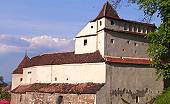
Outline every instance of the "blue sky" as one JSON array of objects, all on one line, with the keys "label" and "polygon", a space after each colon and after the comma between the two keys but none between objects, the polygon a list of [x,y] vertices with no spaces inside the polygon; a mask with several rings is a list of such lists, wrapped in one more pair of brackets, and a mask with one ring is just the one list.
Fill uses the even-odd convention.
[{"label": "blue sky", "polygon": [[[26,49],[30,57],[44,53],[51,52],[68,51],[72,51],[74,48],[74,39],[75,35],[79,32],[88,21],[95,18],[100,10],[101,10],[102,6],[107,0],[1,0],[0,7],[0,75],[3,75],[7,82],[11,80],[11,76],[12,70],[14,70],[20,62],[23,57]],[[132,20],[141,21],[143,18],[143,12],[139,10],[137,6],[128,4],[126,2],[122,2],[120,6],[117,9],[118,13],[121,18]],[[159,18],[154,17],[152,22],[159,26],[160,22]],[[125,1],[127,0],[122,0]]]}]

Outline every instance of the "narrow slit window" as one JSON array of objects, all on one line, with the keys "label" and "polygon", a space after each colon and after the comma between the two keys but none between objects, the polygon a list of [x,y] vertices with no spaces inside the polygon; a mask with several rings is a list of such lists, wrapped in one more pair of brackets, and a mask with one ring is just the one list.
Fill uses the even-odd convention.
[{"label": "narrow slit window", "polygon": [[116,40],[112,39],[109,41],[113,44],[116,42],[114,41]]},{"label": "narrow slit window", "polygon": [[138,32],[141,32],[142,31],[140,27],[138,28]]},{"label": "narrow slit window", "polygon": [[128,31],[126,30],[128,30],[128,25],[126,24],[124,24],[124,30]]},{"label": "narrow slit window", "polygon": [[132,31],[133,26],[131,25],[129,25],[129,31]]},{"label": "narrow slit window", "polygon": [[137,27],[134,27],[134,32],[137,32]]},{"label": "narrow slit window", "polygon": [[20,82],[22,82],[23,78],[20,78]]},{"label": "narrow slit window", "polygon": [[87,39],[85,39],[84,42],[84,46],[88,45],[87,44]]},{"label": "narrow slit window", "polygon": [[139,103],[139,96],[136,96],[136,103]]},{"label": "narrow slit window", "polygon": [[102,21],[100,21],[100,27],[102,25]]},{"label": "narrow slit window", "polygon": [[55,81],[57,81],[57,77],[55,77]]},{"label": "narrow slit window", "polygon": [[145,28],[143,28],[143,33],[147,33],[147,29]]}]

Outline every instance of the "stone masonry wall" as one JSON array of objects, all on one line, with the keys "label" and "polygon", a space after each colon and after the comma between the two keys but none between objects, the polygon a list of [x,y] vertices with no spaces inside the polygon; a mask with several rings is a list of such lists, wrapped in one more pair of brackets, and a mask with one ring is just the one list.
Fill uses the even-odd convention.
[{"label": "stone masonry wall", "polygon": [[11,104],[96,104],[95,101],[95,94],[61,94],[53,93],[55,94],[45,93],[29,92],[25,93],[27,94],[12,94]]}]

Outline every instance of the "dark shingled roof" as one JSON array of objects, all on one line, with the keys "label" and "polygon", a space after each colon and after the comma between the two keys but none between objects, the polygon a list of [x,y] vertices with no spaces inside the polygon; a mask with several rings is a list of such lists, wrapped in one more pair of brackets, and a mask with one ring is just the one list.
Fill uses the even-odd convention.
[{"label": "dark shingled roof", "polygon": [[21,62],[18,66],[13,72],[12,74],[23,74],[23,68],[29,67],[30,65],[30,59],[26,54],[25,56]]},{"label": "dark shingled roof", "polygon": [[103,8],[102,9],[96,18],[95,20],[96,20],[100,19],[104,17],[111,18],[120,19],[116,11],[108,1],[103,5]]},{"label": "dark shingled roof", "polygon": [[104,85],[103,83],[80,83],[76,84],[64,83],[56,83],[52,84],[48,83],[34,83],[36,84],[25,85],[21,85],[16,88],[10,92],[15,93],[20,93],[33,92],[48,93],[59,93],[68,94],[66,93],[73,94],[94,94],[101,89]]}]

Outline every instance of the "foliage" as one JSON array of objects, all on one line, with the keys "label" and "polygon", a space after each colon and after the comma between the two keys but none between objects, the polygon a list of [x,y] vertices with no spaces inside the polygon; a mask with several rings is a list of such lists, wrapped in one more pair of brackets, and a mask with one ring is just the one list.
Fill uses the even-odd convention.
[{"label": "foliage", "polygon": [[169,104],[170,100],[170,88],[168,89],[166,89],[159,97],[158,95],[155,101],[154,104]]},{"label": "foliage", "polygon": [[10,95],[11,96],[9,92],[7,92],[3,91],[3,89],[6,85],[7,87],[7,85],[4,81],[2,76],[0,76],[0,100],[3,99],[10,99]]}]

